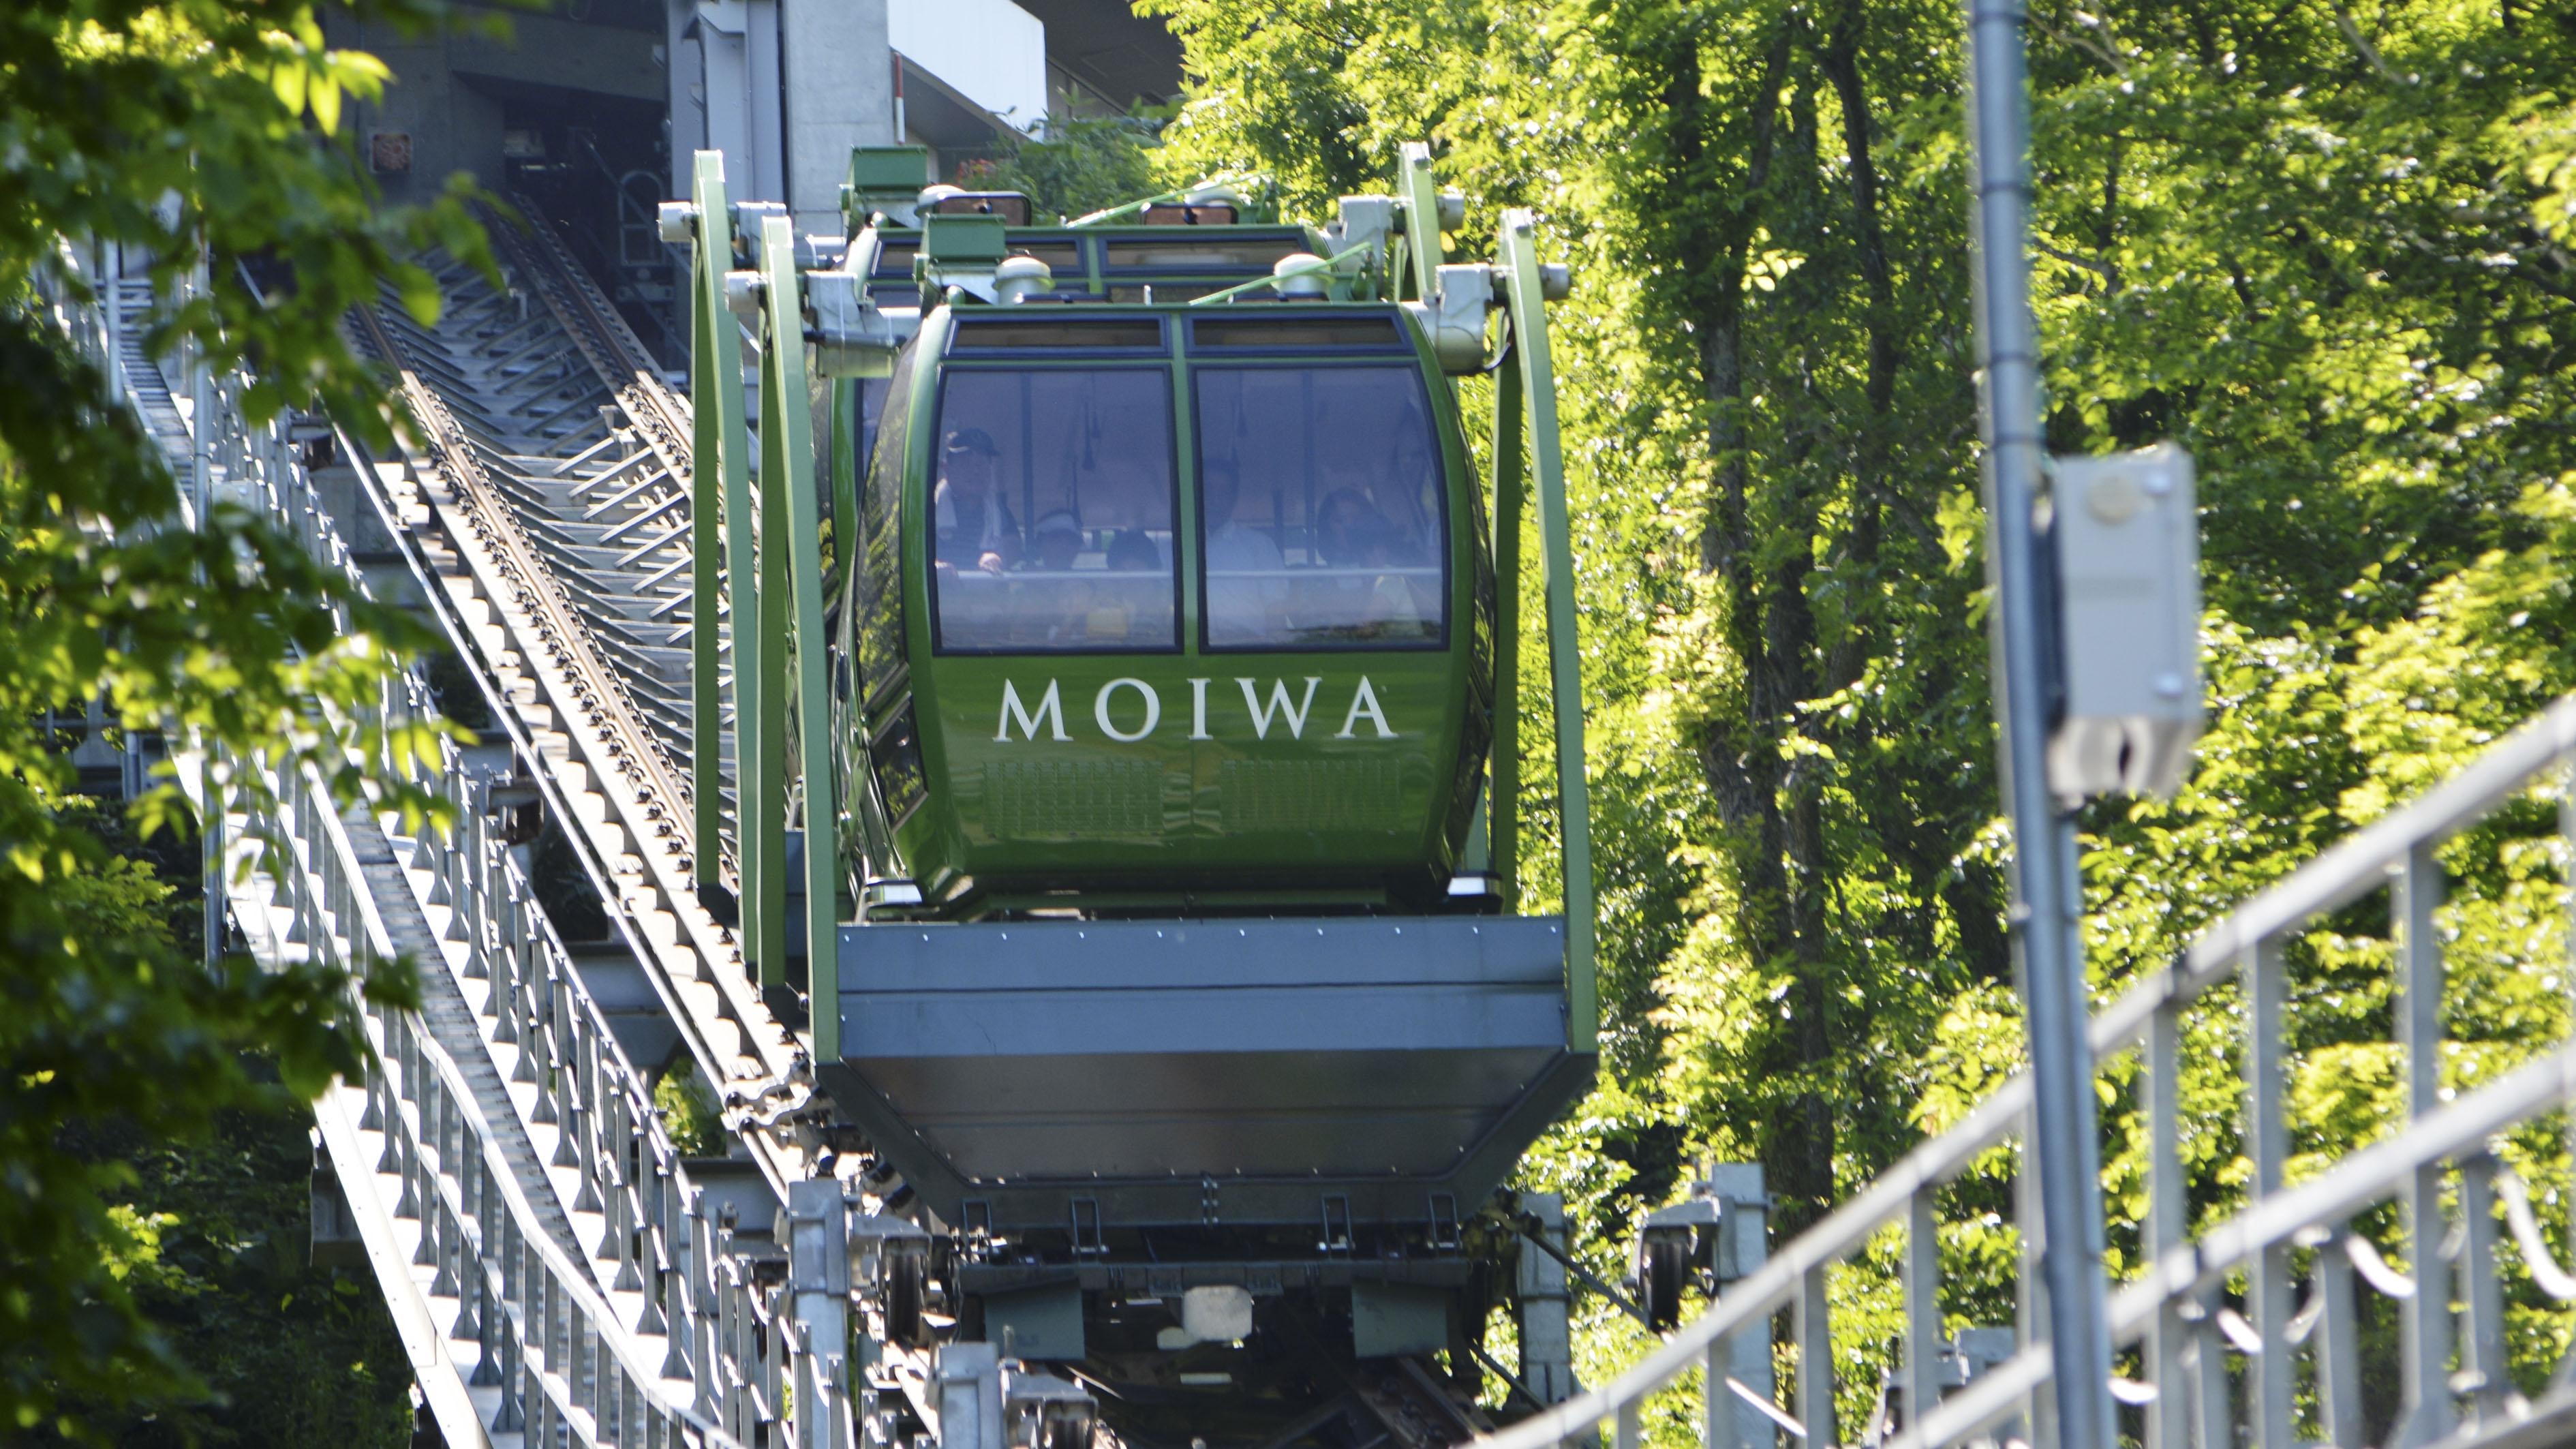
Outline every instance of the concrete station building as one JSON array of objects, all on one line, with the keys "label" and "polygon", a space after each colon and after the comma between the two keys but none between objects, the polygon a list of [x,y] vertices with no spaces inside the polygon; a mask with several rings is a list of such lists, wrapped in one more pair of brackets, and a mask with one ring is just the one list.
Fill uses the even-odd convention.
[{"label": "concrete station building", "polygon": [[339,21],[330,43],[374,52],[396,75],[380,105],[354,107],[355,136],[388,200],[425,200],[461,170],[494,191],[531,200],[557,222],[654,344],[671,311],[672,261],[653,232],[654,204],[689,192],[689,158],[700,148],[722,149],[732,196],[786,203],[802,231],[838,231],[838,193],[852,145],[907,142],[927,147],[926,184],[1059,117],[1113,115],[1168,100],[1179,88],[1180,48],[1159,21],[1135,18],[1124,0],[558,0],[539,11],[466,10],[492,28],[410,41],[385,26]]}]

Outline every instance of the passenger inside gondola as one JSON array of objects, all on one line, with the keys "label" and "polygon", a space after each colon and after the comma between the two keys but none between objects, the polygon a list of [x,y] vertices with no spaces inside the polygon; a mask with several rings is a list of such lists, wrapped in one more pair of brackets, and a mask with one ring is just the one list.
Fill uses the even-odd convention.
[{"label": "passenger inside gondola", "polygon": [[1304,367],[1203,367],[1196,373],[1209,648],[1365,648],[1437,646],[1445,639],[1445,532],[1442,477],[1428,417],[1412,373],[1372,364]]},{"label": "passenger inside gondola", "polygon": [[998,451],[990,435],[979,427],[952,428],[945,440],[941,456],[941,473],[934,491],[936,562],[950,569],[973,568],[992,575],[1002,573],[1019,551],[1018,529],[1004,497],[997,491]]},{"label": "passenger inside gondola", "polygon": [[1237,466],[1232,459],[1210,457],[1203,468],[1204,565],[1208,579],[1207,634],[1211,646],[1273,643],[1288,594],[1284,557],[1279,545],[1269,534],[1235,516],[1239,493]]},{"label": "passenger inside gondola", "polygon": [[1320,567],[1298,584],[1295,613],[1312,628],[1335,630],[1355,639],[1419,638],[1423,631],[1424,607],[1411,582],[1400,571],[1415,558],[1393,523],[1356,490],[1344,487],[1327,496],[1319,510],[1314,545]]},{"label": "passenger inside gondola", "polygon": [[933,584],[940,650],[1011,653],[1169,649],[1176,645],[1177,600],[1168,547],[1174,509],[1168,386],[1160,374],[1139,369],[958,369],[946,378],[941,415],[948,444],[933,509],[938,540]]}]

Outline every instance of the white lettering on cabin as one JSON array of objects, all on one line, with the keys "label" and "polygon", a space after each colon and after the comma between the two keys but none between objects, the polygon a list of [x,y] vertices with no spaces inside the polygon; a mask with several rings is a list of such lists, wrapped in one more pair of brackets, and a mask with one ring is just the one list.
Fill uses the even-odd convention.
[{"label": "white lettering on cabin", "polygon": [[[1163,705],[1156,685],[1138,677],[1119,677],[1100,686],[1094,698],[1092,719],[1103,736],[1121,744],[1148,740],[1162,725]],[[1293,693],[1287,679],[1270,679],[1266,696],[1256,678],[1236,676],[1255,738],[1266,740],[1274,727],[1282,728],[1287,739],[1301,740],[1324,679],[1305,675],[1302,693]],[[1004,680],[995,743],[1069,741],[1060,680],[1048,679],[1032,708],[1015,681]],[[1399,738],[1370,677],[1358,677],[1334,740]],[[1208,688],[1213,679],[1191,677],[1189,741],[1212,741]],[[1129,716],[1125,691],[1141,698],[1141,717]],[[1121,728],[1121,718],[1135,718],[1133,728]]]},{"label": "white lettering on cabin", "polygon": [[1238,677],[1237,682],[1242,691],[1255,726],[1256,738],[1265,739],[1274,718],[1284,715],[1288,721],[1290,739],[1302,739],[1302,729],[1321,678],[1305,677],[1305,691],[1301,700],[1291,707],[1285,680],[1274,679],[1269,700],[1266,706],[1257,693],[1254,679]]},{"label": "white lettering on cabin", "polygon": [[[1095,699],[1095,720],[1103,734],[1116,741],[1130,743],[1144,739],[1153,731],[1160,719],[1161,705],[1157,692],[1146,682],[1138,678],[1126,677],[1113,680],[1101,687]],[[1113,723],[1110,704],[1113,693],[1123,688],[1131,688],[1143,696],[1145,708],[1142,723],[1132,732],[1123,732]]]},{"label": "white lettering on cabin", "polygon": [[1354,737],[1354,727],[1363,717],[1370,721],[1379,739],[1392,739],[1396,734],[1388,725],[1369,679],[1364,674],[1360,679],[1342,726],[1334,738],[1339,739],[1350,739]]},{"label": "white lettering on cabin", "polygon": [[1070,742],[1063,720],[1058,682],[1050,679],[1034,715],[1026,709],[1011,681],[1005,680],[1000,720],[995,738],[996,743],[1009,743],[1011,726],[1014,720],[1018,722],[1024,739],[1035,740],[1040,722],[1048,722],[1052,728],[1052,740],[1059,742]]}]

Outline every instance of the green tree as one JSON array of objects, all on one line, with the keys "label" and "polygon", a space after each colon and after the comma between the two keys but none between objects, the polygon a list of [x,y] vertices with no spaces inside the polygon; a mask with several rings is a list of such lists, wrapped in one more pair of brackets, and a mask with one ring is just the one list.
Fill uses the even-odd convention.
[{"label": "green tree", "polygon": [[[1397,140],[1425,136],[1476,204],[1459,247],[1479,252],[1496,206],[1533,205],[1579,280],[1556,318],[1600,841],[1607,1065],[1604,1091],[1532,1161],[1533,1180],[1569,1189],[1609,1237],[1696,1152],[1763,1161],[1793,1230],[1962,1111],[2021,1060],[2006,944],[1976,496],[1959,11],[1951,4],[1760,0],[1433,0],[1146,0],[1183,38],[1191,88],[1164,141],[1167,176],[1249,166],[1278,178],[1294,210],[1383,184]],[[2085,814],[2096,990],[2160,965],[2204,923],[2456,765],[2576,677],[2566,633],[2576,171],[2576,7],[2550,4],[2253,7],[2186,3],[2033,8],[2037,281],[2052,448],[2083,453],[2176,437],[2201,460],[2212,720],[2195,781],[2170,805],[2105,802]],[[2472,1071],[2565,1027],[2547,982],[2545,822],[2517,815],[2454,851],[2464,956],[2450,1013]],[[2301,1005],[2301,1151],[2322,1153],[2386,1120],[2385,922],[2366,904],[2301,949],[2321,1006]],[[1953,1321],[2005,1322],[2013,1273],[2009,1162],[1996,1160],[1945,1199]],[[2232,1108],[2234,1004],[2221,992],[2194,1021],[2194,1207],[2224,1213],[2245,1177]],[[1887,1262],[1867,1258],[1835,1286],[1848,1350],[1884,1354]],[[2105,1119],[2116,1247],[2135,1244],[2136,1128],[2118,1103]]]},{"label": "green tree", "polygon": [[[131,1121],[88,1119],[68,1124],[59,1140],[87,1159],[129,1171],[108,1212],[116,1232],[108,1270],[134,1294],[136,1306],[201,1382],[202,1395],[162,1391],[132,1403],[76,1403],[90,1432],[123,1446],[336,1444],[358,1449],[396,1449],[411,1442],[409,1358],[365,1268],[325,1268],[306,1261],[314,1154],[310,1103],[284,1088],[264,1058],[243,1062],[251,1089],[215,1117],[209,1134],[184,1141],[158,1135]],[[111,882],[91,882],[86,914],[183,955],[198,949],[203,917],[195,838],[172,829],[141,842],[108,807],[76,799],[58,817],[99,840],[113,862]]]},{"label": "green tree", "polygon": [[954,180],[970,189],[1019,191],[1031,197],[1039,221],[1075,217],[1150,195],[1156,191],[1154,161],[1162,117],[1142,109],[1122,118],[1070,116],[1045,122],[1035,136],[1009,139],[996,157],[965,163]]},{"label": "green tree", "polygon": [[[289,1091],[306,1098],[359,1059],[344,980],[316,966],[265,973],[237,955],[203,967],[148,924],[149,882],[63,815],[74,780],[39,723],[45,709],[103,696],[129,726],[319,770],[341,795],[419,814],[429,802],[366,771],[376,747],[415,749],[417,734],[347,750],[333,721],[354,717],[414,633],[398,612],[370,605],[263,519],[220,505],[194,529],[171,527],[179,495],[153,445],[69,342],[44,297],[81,291],[66,258],[93,243],[120,242],[165,292],[202,259],[209,285],[155,329],[156,348],[186,340],[217,368],[256,371],[246,404],[257,422],[288,406],[324,406],[347,425],[379,436],[390,426],[381,391],[339,335],[340,315],[389,284],[417,314],[435,313],[434,282],[402,258],[433,244],[479,259],[482,238],[456,196],[418,210],[381,210],[337,125],[344,97],[374,95],[385,72],[367,56],[325,50],[312,4],[289,0],[21,0],[0,19],[0,310],[0,833],[0,1332],[0,1431],[75,1430],[64,1404],[111,1405],[197,1385],[167,1336],[145,1322],[129,1271],[141,1253],[139,1219],[110,1209],[137,1177],[131,1165],[81,1154],[65,1132],[73,1124],[129,1127],[159,1140],[201,1140],[223,1111],[262,1096],[242,1052],[264,1050]],[[175,780],[164,780],[132,806],[135,826],[149,837],[188,812]],[[444,22],[438,0],[364,0],[361,13],[416,28]],[[253,262],[288,281],[261,294],[243,276]],[[388,970],[363,988],[400,998],[403,974]]]}]

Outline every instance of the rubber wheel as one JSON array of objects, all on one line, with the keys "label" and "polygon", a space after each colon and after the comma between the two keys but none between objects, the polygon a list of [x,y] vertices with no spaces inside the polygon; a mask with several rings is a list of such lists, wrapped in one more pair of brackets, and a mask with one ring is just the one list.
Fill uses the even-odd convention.
[{"label": "rubber wheel", "polygon": [[1682,1293],[1687,1274],[1688,1243],[1658,1236],[1647,1239],[1644,1245],[1645,1262],[1640,1284],[1649,1326],[1659,1332],[1671,1329],[1680,1322]]},{"label": "rubber wheel", "polygon": [[886,1333],[891,1342],[903,1345],[917,1345],[921,1337],[927,1286],[927,1264],[920,1256],[905,1254],[889,1262],[885,1306]]}]

